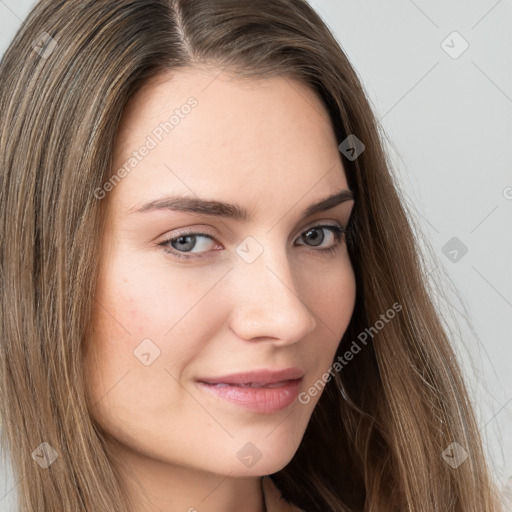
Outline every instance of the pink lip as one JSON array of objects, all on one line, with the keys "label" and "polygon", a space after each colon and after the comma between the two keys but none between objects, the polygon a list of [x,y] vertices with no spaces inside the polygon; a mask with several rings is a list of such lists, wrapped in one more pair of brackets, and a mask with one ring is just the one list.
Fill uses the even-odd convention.
[{"label": "pink lip", "polygon": [[263,385],[292,380],[301,379],[304,375],[304,371],[296,367],[291,367],[281,370],[274,371],[272,370],[263,370],[246,372],[209,378],[199,378],[197,381],[212,384],[224,383],[227,384],[244,384],[255,383]]},{"label": "pink lip", "polygon": [[298,393],[302,379],[296,379],[273,384],[273,388],[265,387],[244,387],[237,385],[222,384],[221,386],[199,382],[199,386],[221,398],[232,402],[238,405],[258,412],[267,413],[275,412],[285,408],[294,402]]},{"label": "pink lip", "polygon": [[222,399],[230,401],[238,405],[258,412],[269,413],[281,410],[293,403],[297,397],[304,372],[298,368],[289,368],[281,371],[271,371],[267,370],[234,374],[221,377],[202,379],[198,379],[198,385],[202,388]]}]

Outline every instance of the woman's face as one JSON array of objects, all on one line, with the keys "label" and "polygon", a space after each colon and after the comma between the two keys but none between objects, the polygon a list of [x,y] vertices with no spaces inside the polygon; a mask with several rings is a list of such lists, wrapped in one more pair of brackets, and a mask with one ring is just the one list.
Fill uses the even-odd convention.
[{"label": "woman's face", "polygon": [[[315,94],[298,82],[282,78],[241,81],[213,71],[186,69],[150,83],[133,98],[125,110],[115,150],[113,169],[117,177],[103,188],[108,207],[94,311],[93,331],[88,348],[86,365],[93,416],[118,451],[146,462],[234,476],[268,475],[283,468],[295,454],[320,395],[307,392],[330,367],[353,310],[355,299],[355,278],[345,243],[336,233],[348,223],[354,201],[332,202],[329,208],[304,215],[306,209],[348,188],[336,140],[324,106]],[[228,385],[232,374],[261,371],[267,374],[240,376],[240,382],[255,382],[256,388]],[[217,379],[221,386],[200,383]],[[268,374],[293,368],[290,373]],[[217,202],[200,206],[199,201]]]}]

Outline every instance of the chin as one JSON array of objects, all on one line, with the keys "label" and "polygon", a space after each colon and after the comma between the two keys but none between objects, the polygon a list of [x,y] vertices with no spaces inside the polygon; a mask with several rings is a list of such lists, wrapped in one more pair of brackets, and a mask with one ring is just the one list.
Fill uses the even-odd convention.
[{"label": "chin", "polygon": [[287,466],[294,456],[301,442],[301,438],[295,439],[290,437],[290,433],[283,431],[278,435],[277,430],[269,435],[269,431],[265,431],[258,440],[240,442],[240,438],[236,439],[235,460],[230,460],[228,465],[227,472],[234,476],[244,477],[251,476],[263,476],[277,472]]}]

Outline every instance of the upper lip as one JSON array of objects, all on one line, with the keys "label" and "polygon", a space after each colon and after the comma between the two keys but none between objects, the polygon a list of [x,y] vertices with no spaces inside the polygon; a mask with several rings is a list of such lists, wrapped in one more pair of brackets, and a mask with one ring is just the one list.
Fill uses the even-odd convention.
[{"label": "upper lip", "polygon": [[204,378],[196,379],[200,382],[211,384],[217,384],[221,383],[230,384],[271,384],[291,380],[301,379],[304,375],[304,372],[301,368],[294,367],[278,370],[271,370],[265,369],[261,370],[244,372],[216,377],[208,378]]}]

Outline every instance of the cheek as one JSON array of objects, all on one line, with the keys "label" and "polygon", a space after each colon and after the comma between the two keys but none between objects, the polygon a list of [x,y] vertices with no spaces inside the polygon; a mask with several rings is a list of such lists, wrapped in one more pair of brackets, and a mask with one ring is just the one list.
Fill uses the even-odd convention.
[{"label": "cheek", "polygon": [[109,338],[128,348],[135,349],[138,343],[146,339],[152,340],[159,346],[170,337],[170,332],[193,305],[194,300],[200,291],[199,286],[179,273],[164,272],[142,260],[135,264],[124,264],[120,258],[116,265],[112,265],[100,278],[96,299],[97,320],[96,329],[103,340]]},{"label": "cheek", "polygon": [[354,272],[347,255],[339,265],[332,265],[325,272],[318,274],[314,280],[309,277],[305,283],[305,293],[306,303],[317,319],[317,329],[328,333],[327,338],[332,339],[339,342],[347,327],[354,309],[356,296],[356,282]]},{"label": "cheek", "polygon": [[[126,401],[132,403],[137,400],[137,394],[143,395],[154,389],[169,388],[170,374],[177,379],[181,378],[183,371],[202,349],[207,340],[205,332],[211,333],[220,314],[210,297],[205,297],[218,279],[217,275],[191,278],[191,272],[172,272],[157,265],[147,265],[143,260],[135,264],[124,264],[122,259],[118,258],[115,265],[111,264],[99,277],[94,306],[91,338],[87,343],[88,363],[91,384],[90,391],[96,400],[106,395],[113,386],[123,378],[123,385],[119,384],[118,391],[130,380],[130,395]],[[124,378],[128,371],[130,377]]]},{"label": "cheek", "polygon": [[336,352],[353,314],[356,296],[356,281],[353,269],[347,257],[340,266],[331,267],[328,275],[323,274],[319,276],[315,282],[308,280],[306,293],[307,297],[305,301],[317,320],[317,331],[307,348],[307,359],[315,362],[312,381],[318,379],[321,374],[331,367]]},{"label": "cheek", "polygon": [[190,339],[182,339],[177,344],[171,334],[164,336],[174,323],[174,315],[167,313],[174,305],[180,311],[179,304],[171,304],[168,297],[166,307],[155,305],[155,296],[146,294],[144,286],[136,290],[131,287],[116,288],[117,293],[100,297],[104,301],[96,309],[94,334],[90,340],[86,368],[92,415],[103,430],[130,445],[138,445],[140,436],[150,436],[167,428],[169,423],[163,419],[167,411],[181,411],[184,406],[184,394],[179,392],[179,385],[173,378],[179,381],[183,370],[198,351]]}]

